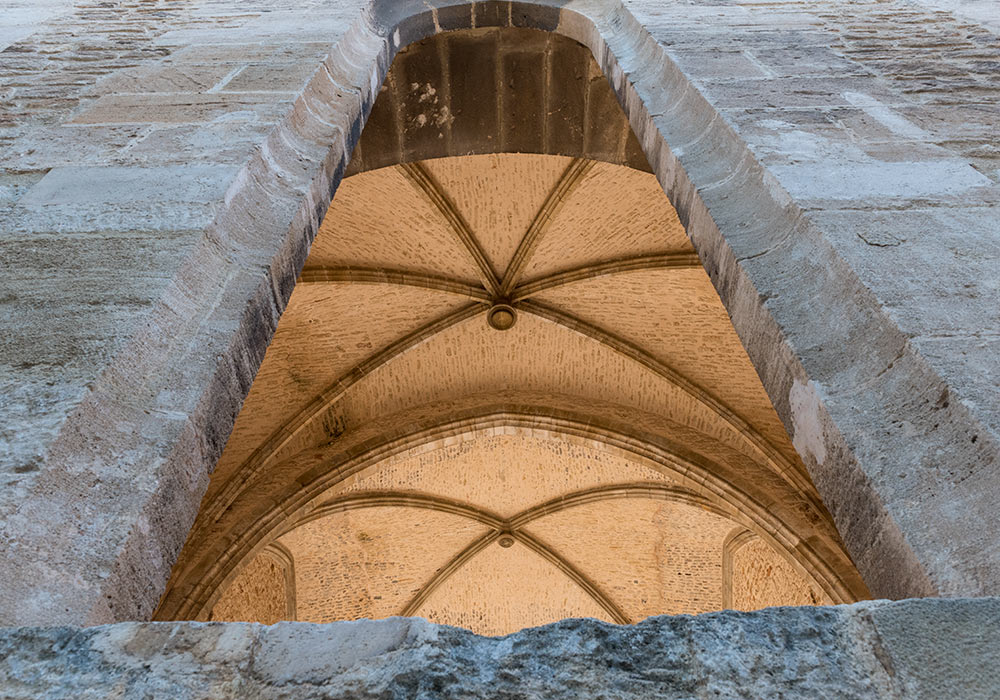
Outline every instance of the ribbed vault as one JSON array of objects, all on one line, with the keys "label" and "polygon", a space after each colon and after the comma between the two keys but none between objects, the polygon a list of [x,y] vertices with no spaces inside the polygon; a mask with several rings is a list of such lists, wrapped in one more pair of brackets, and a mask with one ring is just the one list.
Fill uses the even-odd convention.
[{"label": "ribbed vault", "polygon": [[735,525],[759,538],[763,549],[741,571],[782,571],[783,581],[762,604],[852,600],[866,594],[676,215],[653,175],[628,167],[562,156],[499,154],[434,159],[363,172],[346,179],[337,192],[218,467],[160,613],[164,617],[208,617],[226,590],[245,590],[241,574],[269,543],[279,543],[295,561],[296,599],[300,620],[419,614],[493,633],[576,614],[629,623],[651,614],[719,609],[723,603],[722,550]]}]

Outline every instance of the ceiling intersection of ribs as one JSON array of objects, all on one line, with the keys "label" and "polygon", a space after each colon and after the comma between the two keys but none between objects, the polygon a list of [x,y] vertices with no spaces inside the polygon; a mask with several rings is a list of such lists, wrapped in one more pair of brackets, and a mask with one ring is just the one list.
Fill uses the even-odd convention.
[{"label": "ceiling intersection of ribs", "polygon": [[[653,175],[622,166],[560,156],[502,154],[443,158],[369,171],[346,179],[337,192],[218,467],[174,579],[204,573],[209,550],[198,539],[243,537],[245,554],[277,540],[310,563],[295,565],[299,576],[338,568],[307,549],[307,542],[336,540],[353,563],[375,555],[342,533],[373,542],[411,527],[442,546],[424,555],[424,571],[397,576],[392,607],[379,606],[388,594],[368,592],[368,603],[323,600],[328,615],[422,614],[487,630],[507,629],[484,612],[449,613],[463,599],[473,609],[481,596],[469,593],[487,570],[504,586],[529,584],[498,575],[496,567],[518,567],[549,583],[544,604],[623,623],[657,612],[697,611],[714,593],[685,607],[635,593],[608,572],[616,568],[566,534],[624,514],[624,505],[645,513],[660,548],[690,535],[695,522],[713,547],[722,545],[738,509],[719,506],[703,478],[638,466],[630,457],[601,482],[566,478],[560,488],[543,493],[513,485],[526,498],[519,509],[503,511],[475,489],[455,499],[453,481],[480,469],[480,490],[524,467],[511,465],[506,475],[469,463],[428,483],[413,476],[420,454],[389,457],[357,473],[347,468],[348,456],[390,445],[412,426],[481,402],[535,413],[540,420],[571,410],[595,427],[622,423],[635,433],[671,441],[752,508],[786,514],[798,538],[780,554],[807,575],[815,573],[801,561],[820,560],[847,583],[818,583],[828,600],[843,600],[864,590],[673,209]],[[537,469],[545,469],[540,437],[508,444],[509,454],[532,454]],[[304,501],[276,499],[285,484],[324,486]],[[211,564],[215,582],[235,580],[240,561]],[[451,464],[443,454],[463,441],[443,437],[424,450]],[[387,469],[399,477],[358,493],[358,484]],[[589,454],[584,461],[564,464],[566,475],[605,460]],[[479,459],[505,460],[494,444]],[[386,465],[409,459],[408,476]],[[546,617],[538,610],[517,619],[523,622]],[[568,519],[560,527],[538,528],[559,518]],[[775,545],[775,531],[758,533]],[[548,439],[571,451],[554,432]],[[590,549],[620,546],[594,541]],[[657,569],[652,559],[635,566]],[[376,426],[399,425],[380,434]]]}]

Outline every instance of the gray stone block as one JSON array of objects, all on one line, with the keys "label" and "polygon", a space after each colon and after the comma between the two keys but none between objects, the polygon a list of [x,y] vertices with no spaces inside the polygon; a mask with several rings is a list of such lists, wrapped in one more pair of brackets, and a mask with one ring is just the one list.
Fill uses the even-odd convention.
[{"label": "gray stone block", "polygon": [[118,697],[303,699],[368,698],[603,698],[618,700],[658,698],[985,698],[1000,695],[1000,598],[972,600],[920,599],[830,607],[773,608],[751,613],[727,611],[698,616],[656,617],[628,627],[577,618],[492,639],[410,617],[325,624],[282,623],[269,627],[243,623],[128,623],[90,628],[0,628],[0,695],[8,700]]}]

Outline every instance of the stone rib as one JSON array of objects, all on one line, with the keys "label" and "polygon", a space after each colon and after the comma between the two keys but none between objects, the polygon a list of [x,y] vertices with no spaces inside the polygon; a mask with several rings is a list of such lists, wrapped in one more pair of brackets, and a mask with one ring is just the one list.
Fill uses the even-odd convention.
[{"label": "stone rib", "polygon": [[447,277],[402,270],[377,268],[346,267],[342,268],[324,267],[304,268],[297,283],[311,285],[328,283],[349,282],[365,284],[385,284],[423,288],[460,295],[476,301],[489,301],[490,296],[483,288]]},{"label": "stone rib", "polygon": [[445,191],[421,163],[414,162],[402,164],[398,166],[405,176],[418,191],[422,192],[444,217],[455,235],[473,259],[478,269],[485,287],[496,296],[500,291],[500,283],[486,255],[471,229]]},{"label": "stone rib", "polygon": [[305,407],[271,434],[244,462],[236,471],[223,490],[204,509],[205,517],[212,521],[232,503],[245,486],[276,453],[286,445],[307,425],[341,397],[352,386],[368,374],[427,339],[482,312],[486,307],[482,304],[473,302],[410,333],[354,367],[350,371],[323,390]]},{"label": "stone rib", "polygon": [[655,373],[688,395],[720,418],[745,439],[748,444],[771,464],[779,475],[800,492],[808,497],[811,503],[822,512],[822,506],[811,494],[812,488],[804,475],[756,430],[727,405],[702,387],[635,345],[605,330],[584,321],[568,313],[532,300],[524,300],[517,305],[523,311],[563,326],[595,340]]},{"label": "stone rib", "polygon": [[700,269],[702,265],[696,253],[675,253],[671,254],[652,255],[587,265],[553,274],[519,286],[513,290],[511,297],[513,301],[521,301],[542,292],[579,282],[604,276],[623,274],[635,271],[669,269]]},{"label": "stone rib", "polygon": [[590,171],[595,166],[596,161],[574,158],[556,183],[537,213],[517,248],[505,274],[500,290],[500,297],[508,297],[516,286],[539,241],[547,229],[549,224],[568,196]]}]

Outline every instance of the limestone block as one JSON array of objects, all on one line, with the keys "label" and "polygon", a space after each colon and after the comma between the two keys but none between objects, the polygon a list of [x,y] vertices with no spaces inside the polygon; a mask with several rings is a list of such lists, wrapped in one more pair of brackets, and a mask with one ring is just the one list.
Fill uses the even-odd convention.
[{"label": "limestone block", "polygon": [[236,173],[235,167],[207,164],[142,169],[114,167],[68,167],[54,168],[20,200],[21,205],[72,204],[96,203],[111,206],[140,201],[163,199],[188,202],[212,202],[220,199]]},{"label": "limestone block", "polygon": [[703,615],[651,618],[634,626],[618,626],[587,619],[569,620],[495,639],[409,617],[327,624],[283,623],[269,627],[242,623],[129,623],[89,628],[0,628],[0,695],[8,700],[118,697],[303,699],[322,698],[605,698],[619,700],[654,698],[888,698],[995,697],[1000,687],[1000,598],[981,599],[915,599],[894,603],[883,601],[830,608],[774,608],[752,613],[724,612]]},{"label": "limestone block", "polygon": [[70,123],[79,124],[166,123],[207,122],[214,120],[238,118],[274,121],[289,110],[290,104],[288,98],[280,99],[274,94],[244,93],[222,94],[155,94],[109,95],[102,97],[75,117]]}]

